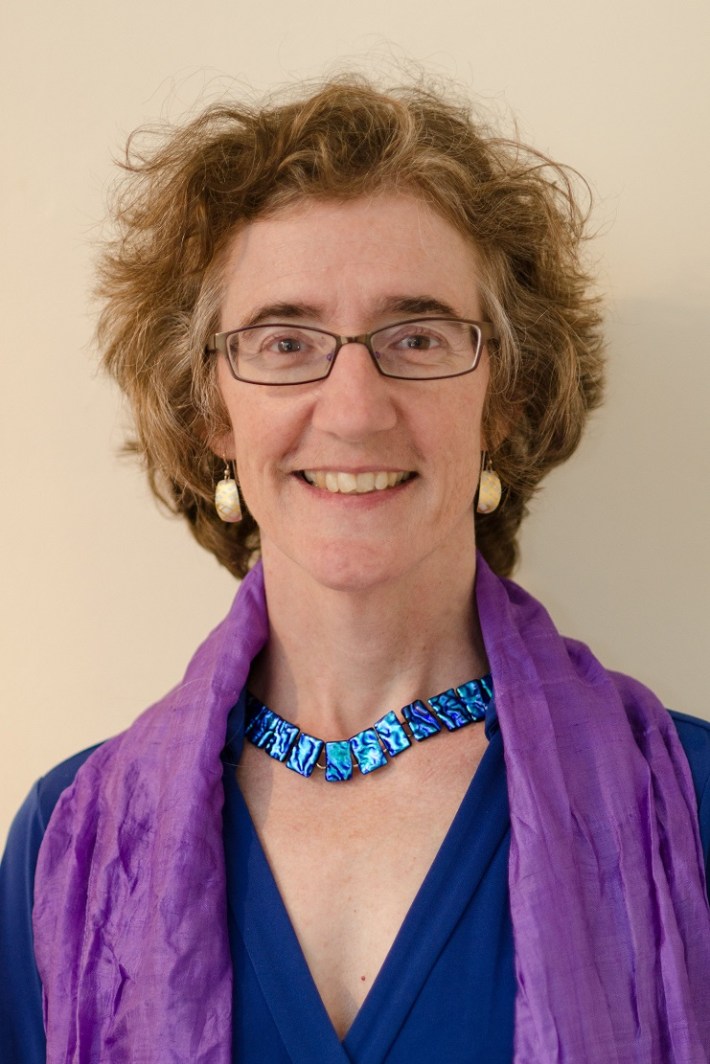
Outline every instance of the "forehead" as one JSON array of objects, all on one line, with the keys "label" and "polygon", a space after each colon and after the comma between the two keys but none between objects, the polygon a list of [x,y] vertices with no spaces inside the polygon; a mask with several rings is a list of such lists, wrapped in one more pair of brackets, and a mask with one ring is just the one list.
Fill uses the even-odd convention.
[{"label": "forehead", "polygon": [[225,328],[234,327],[263,308],[281,303],[308,306],[328,318],[335,314],[372,315],[378,306],[400,299],[426,297],[451,307],[458,316],[478,317],[480,265],[476,246],[428,204],[411,194],[382,193],[345,202],[307,199],[243,226],[230,241],[225,264],[222,322]]}]

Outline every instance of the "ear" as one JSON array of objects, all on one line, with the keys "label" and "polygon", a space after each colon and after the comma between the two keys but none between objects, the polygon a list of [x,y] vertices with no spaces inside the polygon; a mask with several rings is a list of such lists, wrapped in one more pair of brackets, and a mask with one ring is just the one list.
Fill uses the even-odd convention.
[{"label": "ear", "polygon": [[486,419],[482,428],[481,445],[481,450],[490,453],[494,453],[498,449],[508,436],[511,428],[511,424],[508,418],[504,420],[499,418],[494,423]]},{"label": "ear", "polygon": [[236,456],[233,430],[228,418],[226,412],[219,409],[211,414],[211,424],[205,424],[204,438],[209,449],[220,459],[226,459],[234,461]]},{"label": "ear", "polygon": [[[494,454],[511,435],[523,412],[525,404],[522,400],[507,400],[502,410],[502,404],[490,404],[487,399],[484,411],[482,430],[482,449]],[[493,411],[491,405],[495,406]]]},{"label": "ear", "polygon": [[236,459],[233,436],[231,432],[220,434],[208,440],[208,446],[215,456],[221,460],[235,461]]}]

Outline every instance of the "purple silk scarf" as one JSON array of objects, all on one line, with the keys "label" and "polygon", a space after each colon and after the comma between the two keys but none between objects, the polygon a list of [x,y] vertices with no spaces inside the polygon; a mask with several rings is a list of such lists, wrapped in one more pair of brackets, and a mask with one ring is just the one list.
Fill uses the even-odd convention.
[{"label": "purple silk scarf", "polygon": [[[561,638],[543,608],[515,584],[496,578],[479,556],[476,595],[505,749],[512,829],[509,876],[518,987],[515,1064],[706,1064],[710,1057],[710,924],[692,779],[672,722],[654,695],[633,680],[604,670],[585,646]],[[260,565],[244,579],[229,615],[197,651],[181,684],[85,762],[55,808],[42,845],[36,874],[34,920],[36,954],[43,985],[49,1064],[230,1064],[232,977],[228,940],[222,822],[222,751],[228,715],[269,632]]]}]

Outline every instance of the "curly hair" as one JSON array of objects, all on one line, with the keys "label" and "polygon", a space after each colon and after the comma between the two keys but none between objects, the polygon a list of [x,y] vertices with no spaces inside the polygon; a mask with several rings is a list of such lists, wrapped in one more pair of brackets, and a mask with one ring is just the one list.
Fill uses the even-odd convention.
[{"label": "curly hair", "polygon": [[530,499],[544,475],[576,450],[588,413],[601,402],[603,361],[600,308],[581,255],[587,218],[576,199],[574,184],[578,175],[519,142],[501,137],[473,115],[470,105],[417,84],[383,91],[362,77],[337,78],[285,101],[271,99],[259,105],[216,103],[184,126],[142,130],[129,140],[123,167],[127,174],[112,205],[117,235],[105,246],[99,269],[99,296],[104,300],[97,333],[104,363],[131,402],[136,434],[126,447],[141,456],[154,494],[174,512],[185,516],[197,540],[236,576],[243,576],[259,553],[259,529],[249,512],[239,525],[223,524],[214,510],[213,491],[222,466],[209,443],[230,429],[216,382],[215,361],[204,354],[206,338],[218,328],[225,258],[231,238],[240,226],[307,197],[345,200],[378,191],[404,192],[420,197],[474,243],[481,259],[484,312],[498,332],[483,428],[495,442],[490,458],[504,485],[502,505],[492,515],[476,515],[477,543],[490,565],[501,575],[510,574],[518,557],[517,536]]}]

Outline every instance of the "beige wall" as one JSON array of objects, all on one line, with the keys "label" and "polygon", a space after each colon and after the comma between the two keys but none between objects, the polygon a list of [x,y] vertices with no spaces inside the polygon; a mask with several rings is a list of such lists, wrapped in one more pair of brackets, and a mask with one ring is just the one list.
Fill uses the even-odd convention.
[{"label": "beige wall", "polygon": [[706,613],[710,583],[707,564],[710,347],[708,227],[708,6],[705,0],[556,2],[448,0],[433,5],[369,0],[343,6],[320,0],[242,5],[222,0],[5,1],[0,17],[2,274],[2,615],[0,833],[36,776],[69,754],[116,731],[178,679],[189,653],[231,601],[231,581],[179,526],[164,519],[149,500],[136,470],[115,457],[123,423],[119,402],[95,371],[89,291],[93,248],[111,170],[110,160],[134,125],[167,114],[176,117],[200,95],[214,96],[232,75],[260,88],[320,72],[339,57],[354,56],[382,68],[390,54],[407,55],[479,92],[503,117],[514,108],[523,135],[588,175],[598,198],[596,254],[609,301],[610,398],[577,458],[548,482],[526,529],[520,579],[545,599],[562,628],[590,642],[608,664],[638,674],[671,705],[710,718],[705,671],[710,654]]}]

